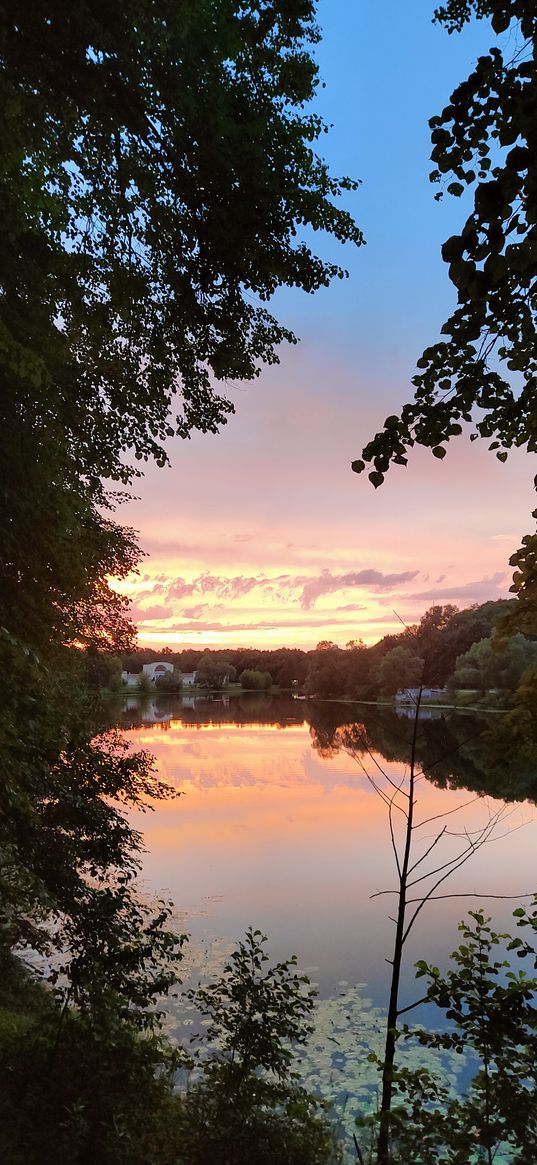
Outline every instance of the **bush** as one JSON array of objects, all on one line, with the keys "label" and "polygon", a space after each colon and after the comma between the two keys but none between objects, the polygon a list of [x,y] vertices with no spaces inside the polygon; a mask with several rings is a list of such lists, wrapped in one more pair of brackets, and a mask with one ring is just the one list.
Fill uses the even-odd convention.
[{"label": "bush", "polygon": [[315,998],[308,979],[296,971],[296,958],[265,969],[268,958],[263,947],[267,937],[250,928],[225,968],[223,977],[214,984],[188,993],[201,1012],[210,1019],[204,1038],[219,1048],[204,1065],[204,1079],[191,1090],[181,1109],[182,1141],[181,1161],[186,1165],[312,1165],[325,1165],[341,1161],[339,1149],[321,1102],[296,1085],[293,1045],[306,1043],[311,1031],[310,1020]]},{"label": "bush", "polygon": [[156,688],[160,693],[171,694],[176,694],[181,692],[183,687],[182,677],[180,673],[175,672],[166,672],[158,677],[155,684]]},{"label": "bush", "polygon": [[246,669],[239,675],[239,681],[243,689],[250,690],[264,690],[272,687],[272,677],[270,673],[252,669]]}]

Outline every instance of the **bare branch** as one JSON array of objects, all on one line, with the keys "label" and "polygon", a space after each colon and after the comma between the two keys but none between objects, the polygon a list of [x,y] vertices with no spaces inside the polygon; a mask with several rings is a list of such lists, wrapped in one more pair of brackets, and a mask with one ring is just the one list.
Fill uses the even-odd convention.
[{"label": "bare branch", "polygon": [[[473,892],[460,892],[442,895],[432,895],[428,897],[427,901],[436,901],[454,898],[466,898],[468,897],[482,899],[515,900],[523,899],[527,897],[532,898],[536,895],[534,890],[512,895],[507,895]],[[417,898],[415,899],[407,899],[407,904],[411,904],[422,901]],[[396,890],[391,893],[397,893]]]},{"label": "bare branch", "polygon": [[414,829],[417,829],[436,820],[449,816],[472,804],[481,799],[479,794],[467,801],[459,804],[454,808],[450,810],[446,810],[442,812],[425,819],[414,826]]},{"label": "bare branch", "polygon": [[407,1012],[414,1009],[418,1006],[423,1003],[430,1002],[429,997],[426,995],[413,1003],[413,1004],[405,1006],[404,1008],[398,1009],[397,1013],[397,1017],[398,1017]]},{"label": "bare branch", "polygon": [[436,836],[429,847],[424,853],[413,865],[409,867],[408,872],[409,875],[428,857],[432,850],[441,839],[445,833],[447,828],[445,825],[444,827]]},{"label": "bare branch", "polygon": [[[452,865],[430,889],[421,901],[414,912],[410,921],[406,929],[402,940],[404,944],[419,914],[425,905],[430,899],[436,889],[456,870],[462,867],[482,844],[485,844],[486,836],[481,843],[475,843],[469,847],[467,851],[456,864]],[[492,824],[491,828],[495,827]]]},{"label": "bare branch", "polygon": [[[475,832],[477,836],[477,840],[472,839],[471,833],[465,833],[468,845],[461,852],[438,867],[431,870],[412,881],[408,881],[407,885],[411,887],[435,875],[451,866],[455,870],[467,856],[477,851],[481,846],[487,842],[491,833],[498,823],[499,817],[492,817],[488,822],[481,830]],[[461,835],[456,835],[446,834],[449,836],[463,836]]]},{"label": "bare branch", "polygon": [[401,867],[397,848],[394,834],[392,814],[393,808],[393,801],[395,793],[390,800],[389,809],[389,824],[392,847],[394,853],[396,865],[399,877],[401,880]]}]

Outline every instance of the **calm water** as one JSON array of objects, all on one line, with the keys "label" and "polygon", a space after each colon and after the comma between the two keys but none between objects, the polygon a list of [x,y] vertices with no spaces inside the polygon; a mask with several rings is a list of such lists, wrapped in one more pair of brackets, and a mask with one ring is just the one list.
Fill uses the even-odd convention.
[{"label": "calm water", "polygon": [[[392,935],[393,896],[371,897],[396,885],[386,805],[374,786],[390,790],[389,780],[399,783],[407,770],[411,720],[361,705],[326,705],[313,708],[298,699],[255,697],[212,701],[128,699],[122,720],[133,746],[149,750],[156,758],[160,775],[183,794],[176,800],[157,804],[153,813],[131,815],[145,837],[144,884],[150,892],[170,894],[195,942],[207,951],[227,950],[251,923],[269,935],[271,955],[279,958],[295,953],[327,999],[337,999],[347,984],[365,984],[368,997],[379,1007],[385,1003]],[[414,999],[412,963],[419,956],[443,965],[457,942],[457,923],[467,910],[484,904],[502,929],[518,902],[486,901],[484,894],[517,895],[537,886],[535,859],[537,836],[533,802],[510,805],[490,841],[438,890],[437,894],[476,893],[476,898],[449,898],[429,904],[421,913],[406,954],[405,1003]],[[433,866],[439,866],[467,845],[465,833],[480,830],[497,810],[499,802],[483,795],[483,730],[487,722],[429,714],[421,726],[418,754],[440,785],[461,784],[460,788],[439,787],[422,777],[418,785],[416,817],[425,823],[416,834],[416,859],[425,851],[444,822],[448,833],[435,848]],[[493,788],[502,788],[502,767],[496,765]],[[431,819],[450,811],[445,822]]]}]

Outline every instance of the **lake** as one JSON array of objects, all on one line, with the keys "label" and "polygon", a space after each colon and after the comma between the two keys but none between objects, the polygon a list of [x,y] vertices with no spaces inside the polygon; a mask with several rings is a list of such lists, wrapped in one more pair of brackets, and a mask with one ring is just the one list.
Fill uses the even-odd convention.
[{"label": "lake", "polygon": [[[269,938],[269,956],[279,960],[294,954],[319,990],[313,1037],[300,1054],[299,1069],[304,1085],[331,1102],[350,1161],[356,1159],[351,1142],[357,1119],[378,1106],[378,1075],[368,1053],[382,1054],[393,930],[393,895],[374,896],[397,885],[386,798],[408,773],[414,718],[411,710],[397,716],[392,709],[368,705],[306,701],[288,696],[246,695],[240,697],[153,699],[126,698],[120,720],[132,746],[153,753],[161,776],[181,794],[177,799],[155,804],[153,813],[131,813],[131,821],[144,834],[143,890],[174,899],[178,926],[192,935],[183,966],[187,984],[214,979],[248,926],[259,927]],[[414,860],[418,863],[445,825],[446,832],[413,876],[447,863],[485,829],[492,837],[436,891],[451,896],[427,904],[418,917],[406,949],[400,1004],[404,1007],[423,996],[423,981],[414,982],[413,964],[419,957],[443,967],[458,942],[457,924],[467,911],[483,905],[501,930],[515,927],[511,915],[519,896],[535,887],[537,772],[513,755],[506,759],[500,717],[424,709],[417,735],[417,762],[430,776],[418,779]],[[403,1041],[398,1052],[399,1064],[432,1069],[457,1093],[475,1069],[470,1059]],[[166,1033],[181,1042],[199,1028],[199,1018],[184,998],[167,1001]],[[441,1027],[444,1015],[431,1006],[421,1006],[404,1017],[409,1022]],[[395,841],[400,845],[400,814],[393,812]],[[486,899],[485,895],[513,895],[512,900]],[[513,799],[503,811],[499,795]],[[413,893],[418,896],[429,883],[418,883]]]},{"label": "lake", "polygon": [[[389,919],[395,897],[373,895],[396,886],[386,804],[377,790],[401,779],[407,769],[413,718],[373,706],[311,703],[293,697],[247,696],[215,699],[127,699],[122,721],[133,747],[149,750],[156,758],[160,775],[182,794],[175,800],[156,804],[154,812],[131,814],[132,823],[144,833],[143,881],[147,891],[171,896],[196,944],[233,943],[253,924],[269,936],[270,955],[278,959],[296,952],[300,965],[318,983],[322,997],[336,996],[342,982],[364,984],[375,1005],[382,1006],[386,997],[393,926]],[[457,943],[457,923],[467,910],[484,905],[503,929],[518,901],[487,900],[484,895],[519,895],[534,889],[537,833],[532,802],[510,805],[489,841],[438,889],[437,894],[478,894],[428,903],[421,913],[408,946],[404,982],[405,1002],[413,1002],[413,963],[419,956],[442,966]],[[484,794],[479,764],[486,718],[427,711],[419,734],[418,761],[427,764],[437,783],[420,779],[415,813],[426,823],[416,834],[416,857],[423,853],[445,822],[448,833],[435,848],[433,866],[439,866],[467,846],[464,831],[480,831],[499,805]],[[446,787],[467,780],[471,789]],[[503,781],[504,761],[498,767]]]}]

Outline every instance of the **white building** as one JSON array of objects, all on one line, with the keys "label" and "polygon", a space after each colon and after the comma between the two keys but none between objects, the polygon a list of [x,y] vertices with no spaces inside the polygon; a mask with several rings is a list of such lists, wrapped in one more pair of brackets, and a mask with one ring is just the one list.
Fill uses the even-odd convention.
[{"label": "white building", "polygon": [[[175,674],[175,669],[172,663],[159,661],[144,664],[141,672],[136,673],[122,672],[122,679],[127,686],[132,688],[138,686],[142,675],[146,675],[151,684],[156,685],[158,679],[166,674]],[[196,671],[181,674],[178,670],[177,675],[180,677],[183,687],[190,687],[196,683]]]},{"label": "white building", "polygon": [[398,705],[416,705],[421,692],[421,700],[442,700],[447,694],[447,689],[441,688],[424,687],[420,689],[419,687],[400,689],[395,695],[395,703]]},{"label": "white building", "polygon": [[143,665],[143,673],[147,675],[149,679],[152,683],[156,683],[157,679],[167,673],[172,674],[174,673],[174,665],[170,663],[159,662],[153,663],[148,663]]}]

